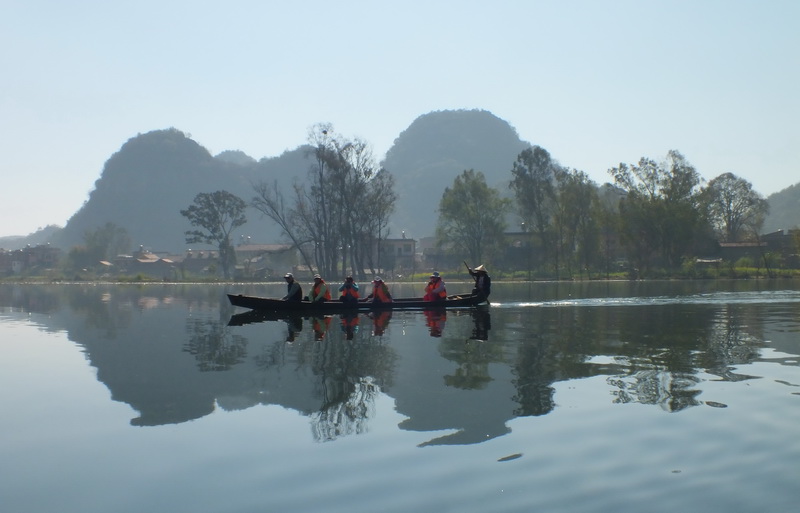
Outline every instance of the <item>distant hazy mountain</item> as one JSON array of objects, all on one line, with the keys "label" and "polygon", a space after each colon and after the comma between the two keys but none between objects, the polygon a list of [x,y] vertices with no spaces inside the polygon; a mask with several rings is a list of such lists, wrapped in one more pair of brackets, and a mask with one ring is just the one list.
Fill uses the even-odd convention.
[{"label": "distant hazy mountain", "polygon": [[[249,202],[253,196],[251,182],[263,180],[271,182],[276,179],[283,184],[290,184],[293,177],[304,175],[309,165],[304,147],[274,158],[257,161],[240,152],[225,152],[215,159],[207,150],[175,128],[141,134],[129,140],[108,160],[87,201],[70,219],[55,241],[60,247],[67,248],[83,242],[84,234],[110,222],[126,229],[135,248],[141,245],[156,251],[181,251],[186,248],[184,232],[192,228],[179,211],[188,207],[198,193],[226,190]],[[246,213],[249,221],[241,230],[240,235],[250,235],[255,241],[270,241],[278,239],[279,233],[273,222],[261,218],[257,211],[251,209]]]},{"label": "distant hazy mountain", "polygon": [[[288,199],[292,197],[291,183],[296,179],[304,180],[311,163],[308,146],[302,146],[276,157],[257,160],[238,150],[225,151],[214,157],[203,147],[175,128],[136,135],[109,158],[86,203],[72,217],[64,228],[48,227],[26,237],[8,237],[0,239],[0,247],[12,249],[49,241],[65,249],[83,242],[85,233],[111,222],[126,229],[135,248],[142,245],[155,251],[181,251],[186,248],[184,232],[191,228],[179,211],[189,206],[198,193],[226,190],[249,202],[253,196],[252,183],[278,181]],[[434,111],[421,116],[399,135],[381,164],[394,175],[398,197],[396,212],[391,223],[391,236],[399,236],[403,230],[407,236],[419,239],[434,233],[438,216],[437,209],[443,192],[463,170],[472,169],[484,173],[488,184],[506,195],[510,194],[507,186],[515,158],[531,144],[521,140],[513,127],[489,112],[480,110]],[[800,226],[800,187],[799,183],[769,197],[771,211],[764,232]],[[249,236],[253,242],[268,243],[280,241],[280,234],[275,224],[250,208],[247,213],[248,222],[236,235]]]},{"label": "distant hazy mountain", "polygon": [[451,186],[455,178],[465,170],[472,169],[483,173],[489,186],[500,188],[506,193],[513,165],[518,154],[531,144],[521,140],[514,128],[505,121],[484,110],[434,111],[418,117],[393,143],[382,165],[395,176],[398,199],[396,212],[392,220],[392,234],[398,237],[403,230],[409,237],[418,238],[433,235],[438,217],[437,209],[445,188]]},{"label": "distant hazy mountain", "polygon": [[48,243],[61,231],[61,227],[54,225],[49,225],[26,236],[10,236],[0,237],[0,248],[6,250],[14,250],[21,249],[28,245],[34,246]]},{"label": "distant hazy mountain", "polygon": [[770,208],[770,213],[765,222],[763,229],[764,234],[780,230],[792,229],[800,227],[800,183],[799,183],[771,195],[767,198]]},{"label": "distant hazy mountain", "polygon": [[[111,222],[126,229],[135,248],[142,245],[155,251],[181,251],[187,247],[184,243],[184,232],[191,228],[179,211],[189,206],[198,193],[226,190],[249,202],[254,195],[251,184],[258,181],[278,181],[288,198],[292,197],[291,184],[295,178],[304,179],[311,163],[308,146],[303,146],[275,158],[258,161],[239,151],[225,151],[214,157],[203,147],[176,129],[154,131],[131,138],[108,160],[87,201],[71,218],[55,240],[63,249],[82,243],[85,233]],[[484,173],[490,186],[507,182],[513,162],[519,152],[527,146],[508,123],[485,111],[444,111],[427,114],[418,118],[396,139],[383,164],[395,177],[399,197],[392,234],[397,237],[403,229],[411,238],[432,235],[436,224],[438,203],[444,190],[464,169],[475,169]],[[277,227],[254,210],[247,211],[248,222],[237,234],[249,236],[256,242],[276,242],[281,237]]]}]

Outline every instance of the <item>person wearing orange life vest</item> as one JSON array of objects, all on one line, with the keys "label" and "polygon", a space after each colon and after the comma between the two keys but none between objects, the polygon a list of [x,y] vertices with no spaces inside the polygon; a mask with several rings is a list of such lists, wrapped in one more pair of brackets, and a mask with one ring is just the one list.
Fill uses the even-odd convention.
[{"label": "person wearing orange life vest", "polygon": [[314,283],[308,299],[312,302],[323,302],[331,300],[331,295],[326,283],[318,273],[314,277]]},{"label": "person wearing orange life vest", "polygon": [[393,301],[392,297],[389,291],[388,287],[379,276],[376,276],[372,283],[373,283],[373,289],[372,293],[368,297],[368,299],[371,299],[373,303],[389,303]]},{"label": "person wearing orange life vest", "polygon": [[425,294],[423,298],[426,301],[444,301],[447,296],[446,288],[444,280],[440,276],[438,272],[434,271],[430,277],[429,281],[425,288]]},{"label": "person wearing orange life vest", "polygon": [[340,296],[339,300],[343,303],[348,304],[354,304],[358,302],[359,296],[359,287],[357,283],[355,283],[352,276],[347,276],[344,283],[339,288]]}]

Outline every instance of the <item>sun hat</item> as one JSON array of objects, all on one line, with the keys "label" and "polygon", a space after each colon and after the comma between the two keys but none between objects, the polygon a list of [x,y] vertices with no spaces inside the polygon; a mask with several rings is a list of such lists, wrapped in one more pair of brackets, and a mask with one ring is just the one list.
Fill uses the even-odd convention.
[{"label": "sun hat", "polygon": [[479,265],[473,270],[477,272],[483,271],[485,272],[486,270],[484,266],[485,265]]},{"label": "sun hat", "polygon": [[293,274],[291,273],[286,273],[284,277],[285,278],[293,278]]},{"label": "sun hat", "polygon": [[440,277],[440,275],[438,271],[434,271],[431,275],[431,277],[438,277],[436,278]]},{"label": "sun hat", "polygon": [[383,281],[380,276],[375,276],[374,280],[372,281],[375,282],[381,282]]}]

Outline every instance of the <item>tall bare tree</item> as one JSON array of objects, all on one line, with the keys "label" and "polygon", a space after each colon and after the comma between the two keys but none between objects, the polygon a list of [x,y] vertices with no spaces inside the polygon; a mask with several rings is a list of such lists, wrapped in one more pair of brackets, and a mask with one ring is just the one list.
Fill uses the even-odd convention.
[{"label": "tall bare tree", "polygon": [[293,184],[293,201],[291,205],[285,204],[282,193],[276,185],[254,184],[256,195],[251,204],[279,225],[283,231],[303,253],[305,259],[312,267],[329,277],[342,275],[351,270],[363,278],[365,265],[376,266],[380,241],[386,237],[389,217],[393,210],[396,196],[393,190],[394,181],[388,171],[378,168],[369,144],[359,139],[349,139],[336,134],[330,124],[317,124],[309,130],[310,155],[314,158],[305,182]]},{"label": "tall bare tree", "polygon": [[282,192],[275,181],[270,184],[264,181],[252,184],[255,194],[250,204],[266,217],[274,221],[280,228],[283,234],[290,239],[293,247],[299,251],[305,265],[312,269],[312,259],[307,250],[308,239],[301,239],[301,231],[295,228],[297,224],[295,211],[287,206]]}]

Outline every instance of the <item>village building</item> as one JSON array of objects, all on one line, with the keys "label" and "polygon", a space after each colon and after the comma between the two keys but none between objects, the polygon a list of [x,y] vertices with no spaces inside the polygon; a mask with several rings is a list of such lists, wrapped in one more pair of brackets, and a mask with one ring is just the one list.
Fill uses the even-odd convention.
[{"label": "village building", "polygon": [[48,243],[34,246],[29,245],[24,248],[16,250],[8,250],[0,249],[0,274],[5,275],[19,274],[36,270],[44,271],[57,268],[63,252],[58,248]]},{"label": "village building", "polygon": [[291,244],[240,244],[234,248],[236,256],[235,276],[240,278],[255,279],[275,279],[282,278],[287,269],[292,269],[297,263],[297,253]]}]

